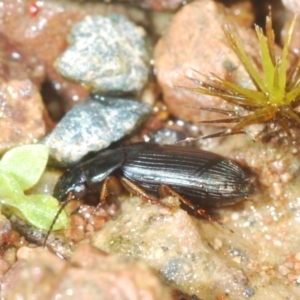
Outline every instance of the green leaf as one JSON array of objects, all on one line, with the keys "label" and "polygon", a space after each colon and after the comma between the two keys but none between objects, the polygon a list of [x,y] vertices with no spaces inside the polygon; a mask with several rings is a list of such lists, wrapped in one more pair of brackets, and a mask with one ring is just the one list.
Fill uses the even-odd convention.
[{"label": "green leaf", "polygon": [[[45,230],[49,230],[50,227],[60,207],[57,200],[53,197],[49,195],[26,195],[26,201],[22,201],[18,206],[18,208],[29,223],[30,223],[36,227]],[[58,230],[67,227],[69,222],[68,217],[64,210],[59,214],[59,215],[54,225],[53,230]]]},{"label": "green leaf", "polygon": [[14,174],[19,183],[22,190],[24,191],[30,188],[36,184],[40,178],[46,166],[48,160],[49,150],[47,146],[40,144],[33,144],[31,145],[26,145],[17,147],[12,149],[5,153],[0,162],[0,169],[4,170],[13,174]]},{"label": "green leaf", "polygon": [[24,194],[18,182],[15,177],[15,176],[8,172],[1,170],[0,171],[0,201],[4,200],[9,201],[9,199],[13,199],[17,197],[21,197],[25,195]]},{"label": "green leaf", "polygon": [[[10,212],[11,211],[16,214],[25,218],[27,222],[40,229],[47,230],[49,229],[59,209],[59,205],[57,200],[53,197],[49,195],[30,195],[26,196],[21,189],[17,180],[7,172],[0,170],[0,203],[5,206],[10,208]],[[53,229],[58,230],[63,228],[68,225],[68,218],[65,212],[63,210],[57,219]]]},{"label": "green leaf", "polygon": [[[8,214],[15,214],[24,218],[27,222],[40,229],[47,230],[49,229],[60,207],[57,199],[49,195],[25,195],[23,191],[33,186],[40,178],[45,168],[48,158],[48,147],[43,145],[36,144],[17,147],[9,151],[5,154],[0,162],[0,203]],[[62,211],[56,221],[53,228],[54,230],[58,230],[67,226],[69,221],[66,213]]]}]

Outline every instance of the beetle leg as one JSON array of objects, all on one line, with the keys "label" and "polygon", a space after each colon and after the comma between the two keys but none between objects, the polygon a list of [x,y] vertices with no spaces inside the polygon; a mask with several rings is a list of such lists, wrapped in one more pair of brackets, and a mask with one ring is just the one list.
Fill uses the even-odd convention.
[{"label": "beetle leg", "polygon": [[135,184],[131,181],[124,177],[121,177],[121,182],[126,189],[128,191],[131,193],[140,197],[145,201],[150,202],[154,204],[159,204],[163,206],[167,206],[164,204],[158,199],[150,195],[143,189]]},{"label": "beetle leg", "polygon": [[168,196],[171,196],[176,197],[183,203],[187,206],[194,211],[196,211],[197,210],[195,206],[187,199],[183,197],[173,189],[167,185],[160,185],[158,191],[159,194],[161,198]]},{"label": "beetle leg", "polygon": [[192,211],[197,213],[199,216],[203,217],[209,221],[212,221],[229,230],[232,232],[234,232],[233,231],[225,226],[222,222],[208,214],[207,214],[206,210],[202,208],[198,208],[192,204],[189,200],[185,198],[175,191],[170,187],[166,185],[161,185],[158,190],[160,197],[172,196],[176,197],[184,204],[189,207]]},{"label": "beetle leg", "polygon": [[97,205],[96,209],[101,205],[105,203],[108,196],[108,192],[107,183],[108,178],[107,177],[104,181],[101,189],[100,198],[99,204]]},{"label": "beetle leg", "polygon": [[110,176],[106,178],[103,183],[100,195],[100,205],[105,204],[108,196],[111,195],[119,195],[122,191],[122,186],[117,178],[113,176]]},{"label": "beetle leg", "polygon": [[108,176],[103,182],[100,194],[100,200],[99,202],[89,215],[85,218],[86,225],[89,224],[93,224],[93,219],[96,215],[96,214],[99,210],[99,208],[103,206],[107,201],[108,196],[113,196],[121,194],[123,188],[120,182],[117,178],[113,176]]},{"label": "beetle leg", "polygon": [[119,180],[116,177],[112,176],[108,176],[104,181],[101,190],[100,196],[100,200],[98,204],[95,208],[91,214],[88,218],[89,219],[93,216],[94,216],[98,209],[105,204],[108,197],[108,196],[112,195],[113,196],[121,194],[122,190],[122,185]]},{"label": "beetle leg", "polygon": [[234,231],[226,226],[226,225],[216,218],[215,218],[212,216],[208,214],[207,213],[205,209],[200,209],[202,208],[198,209],[197,210],[198,215],[203,217],[209,221],[215,222],[216,223],[222,227],[228,230],[232,233],[234,233]]}]

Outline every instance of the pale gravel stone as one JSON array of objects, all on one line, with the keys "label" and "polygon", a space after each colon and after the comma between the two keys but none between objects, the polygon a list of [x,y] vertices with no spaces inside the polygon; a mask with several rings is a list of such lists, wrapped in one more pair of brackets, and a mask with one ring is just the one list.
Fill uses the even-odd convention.
[{"label": "pale gravel stone", "polygon": [[111,14],[105,17],[97,15],[92,16],[88,16],[74,26],[69,36],[70,46],[56,61],[55,65],[58,73],[72,81],[80,83],[84,85],[94,93],[108,93],[112,94],[128,92],[139,92],[148,80],[150,56],[145,38],[145,31],[131,22],[124,16],[117,14]]},{"label": "pale gravel stone", "polygon": [[[244,210],[238,210],[241,217],[238,221],[230,222],[230,214],[236,210],[233,206],[219,211],[221,220],[228,220],[226,229],[214,223],[203,220],[198,220],[188,215],[188,213],[178,207],[178,200],[169,197],[162,200],[170,205],[172,209],[168,209],[157,204],[143,202],[139,197],[122,198],[120,213],[117,218],[106,223],[100,231],[96,232],[91,241],[92,245],[104,251],[134,258],[145,262],[159,272],[167,282],[171,282],[173,286],[189,294],[193,294],[202,299],[215,299],[226,292],[230,299],[251,299],[255,300],[266,299],[285,299],[287,295],[291,299],[299,299],[299,288],[293,283],[287,285],[285,281],[278,280],[280,276],[277,269],[278,263],[282,258],[283,248],[291,246],[291,240],[284,239],[284,246],[277,248],[272,243],[273,238],[278,235],[279,228],[277,222],[265,224],[259,221],[254,221],[255,217],[259,220],[268,220],[268,207],[263,201],[259,195],[255,200],[261,204],[261,211],[255,211],[252,204],[247,202],[243,204]],[[212,247],[215,237],[221,241],[221,246],[218,250]],[[264,228],[269,225],[270,235],[270,241],[266,242]],[[299,231],[293,230],[293,242],[297,249],[298,242],[297,237]],[[292,217],[283,222],[287,224],[294,221]],[[291,253],[295,253],[295,247],[292,246]],[[294,274],[293,278],[297,278],[298,274]],[[273,286],[276,281],[276,290]],[[288,215],[287,210],[283,214]],[[251,222],[248,226],[245,222]],[[228,228],[233,229],[231,233]]]}]

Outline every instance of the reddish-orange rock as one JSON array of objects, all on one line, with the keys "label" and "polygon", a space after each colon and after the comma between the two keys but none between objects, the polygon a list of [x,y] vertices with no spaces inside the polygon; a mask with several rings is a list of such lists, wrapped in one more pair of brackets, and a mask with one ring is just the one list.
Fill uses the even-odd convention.
[{"label": "reddish-orange rock", "polygon": [[186,107],[189,106],[214,107],[225,107],[226,103],[218,98],[203,95],[183,89],[182,87],[196,87],[196,84],[186,77],[193,78],[199,80],[203,79],[200,73],[207,75],[213,73],[223,78],[226,78],[236,83],[245,87],[253,86],[244,68],[228,44],[221,27],[225,24],[230,24],[237,32],[246,50],[250,56],[257,57],[259,54],[257,46],[257,41],[253,30],[236,24],[244,20],[245,25],[249,26],[249,18],[245,18],[243,14],[238,14],[236,6],[232,13],[228,13],[222,4],[207,0],[203,1],[196,1],[187,5],[178,12],[174,17],[171,24],[164,37],[162,37],[155,47],[155,68],[159,84],[161,85],[163,92],[164,100],[173,115],[181,119],[197,123],[202,120],[209,119],[214,119],[221,116],[214,113],[209,113]]},{"label": "reddish-orange rock", "polygon": [[57,299],[62,297],[62,299],[94,299],[103,300],[107,299],[122,300],[131,300],[135,299],[146,300],[171,300],[170,290],[159,282],[159,280],[147,266],[141,263],[134,262],[130,259],[106,254],[88,245],[82,245],[75,252],[70,262],[62,261],[56,256],[41,248],[33,249],[30,252],[27,259],[18,260],[4,276],[1,283],[1,296],[7,299],[15,299],[20,297],[30,299]]},{"label": "reddish-orange rock", "polygon": [[21,144],[34,142],[45,134],[46,128],[47,117],[44,106],[39,91],[40,86],[45,76],[43,63],[30,52],[25,50],[19,45],[8,40],[4,35],[0,34],[1,43],[0,46],[0,53],[1,57],[0,66],[0,126],[1,130],[0,141],[0,154],[8,149]]}]

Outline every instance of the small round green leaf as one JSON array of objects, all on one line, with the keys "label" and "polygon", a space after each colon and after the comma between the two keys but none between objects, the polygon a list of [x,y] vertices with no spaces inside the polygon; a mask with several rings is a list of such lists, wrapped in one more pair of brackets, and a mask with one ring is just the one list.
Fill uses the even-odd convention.
[{"label": "small round green leaf", "polygon": [[[49,195],[25,195],[23,191],[28,189],[37,183],[41,176],[45,168],[48,158],[48,148],[47,146],[35,144],[33,145],[20,146],[9,151],[5,154],[0,162],[0,204],[4,207],[7,214],[16,214],[24,218],[27,222],[40,229],[47,230],[49,229],[59,209],[59,204],[56,199]],[[64,228],[68,225],[68,218],[65,212],[62,210],[54,225],[53,230],[58,230]]]},{"label": "small round green leaf", "polygon": [[[57,200],[53,197],[49,195],[30,195],[26,197],[26,201],[23,201],[21,205],[18,208],[29,223],[30,223],[36,227],[45,230],[49,230],[58,211],[60,207]],[[59,214],[59,215],[54,225],[53,230],[59,230],[67,227],[69,223],[68,217],[64,210]]]},{"label": "small round green leaf", "polygon": [[[59,205],[56,199],[49,195],[31,195],[27,196],[23,194],[15,195],[13,198],[5,199],[0,196],[0,203],[6,207],[10,209],[6,210],[11,214],[15,214],[20,216],[24,218],[27,222],[36,227],[43,230],[49,230],[57,213],[59,209]],[[58,217],[53,227],[53,230],[59,230],[67,227],[69,222],[65,211],[62,211]]]},{"label": "small round green leaf", "polygon": [[24,196],[24,194],[19,184],[14,175],[10,173],[3,170],[0,170],[0,201],[4,201],[2,200],[8,201],[11,199],[15,199],[16,197],[20,197]]},{"label": "small round green leaf", "polygon": [[41,176],[46,166],[48,160],[49,150],[46,145],[38,144],[31,144],[17,147],[12,149],[5,153],[0,162],[0,169],[4,170],[13,174],[14,174],[19,183],[22,190],[24,191],[30,188],[36,184]]}]

